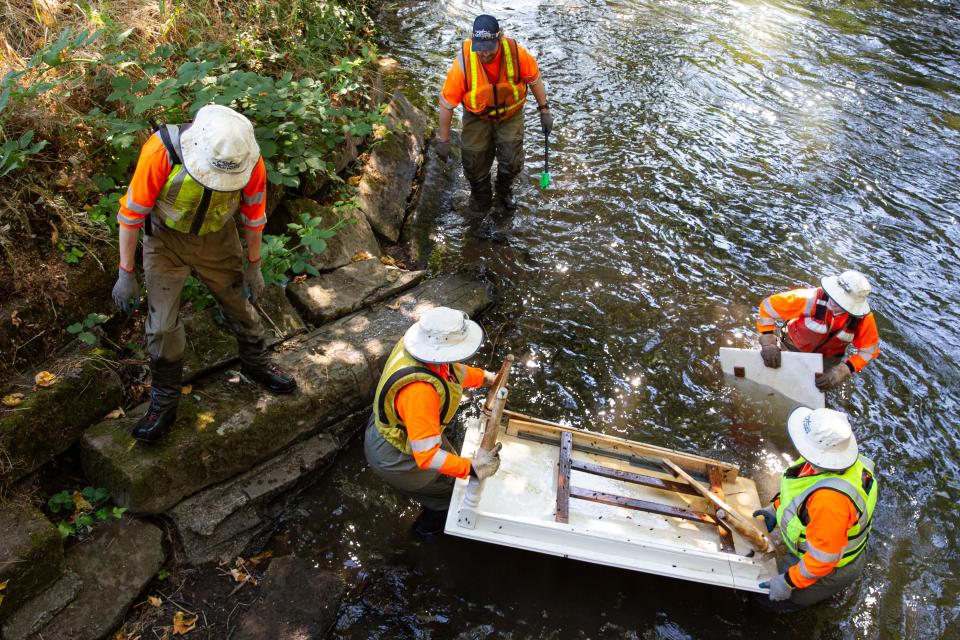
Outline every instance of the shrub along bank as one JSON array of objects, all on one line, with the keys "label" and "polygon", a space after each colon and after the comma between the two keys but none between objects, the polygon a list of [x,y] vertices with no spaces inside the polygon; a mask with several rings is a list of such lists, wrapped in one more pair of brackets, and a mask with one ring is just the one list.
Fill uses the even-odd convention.
[{"label": "shrub along bank", "polygon": [[[368,99],[367,68],[375,56],[371,25],[362,3],[244,0],[227,3],[204,1],[119,2],[7,3],[0,32],[0,162],[0,250],[0,301],[0,340],[0,378],[23,358],[41,356],[62,340],[65,327],[104,307],[115,275],[115,213],[143,142],[158,123],[190,121],[202,104],[215,103],[231,106],[253,120],[272,187],[270,195],[327,185],[321,196],[349,209],[354,189],[335,174],[334,159],[347,137],[365,136],[382,117]],[[284,235],[264,238],[265,277],[275,282],[312,269],[304,258],[324,250],[327,241],[349,218],[325,227],[317,216],[294,220]],[[73,284],[85,267],[95,281],[83,287]],[[72,291],[83,289],[83,300],[71,299]]]}]

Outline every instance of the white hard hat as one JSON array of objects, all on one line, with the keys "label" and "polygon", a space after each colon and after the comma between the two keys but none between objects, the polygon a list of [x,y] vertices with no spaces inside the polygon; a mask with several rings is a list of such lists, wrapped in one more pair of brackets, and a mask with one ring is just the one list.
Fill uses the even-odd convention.
[{"label": "white hard hat", "polygon": [[829,297],[846,312],[855,317],[862,317],[870,313],[870,309],[867,298],[871,291],[871,286],[863,274],[853,270],[848,270],[837,276],[829,276],[821,278],[821,285]]},{"label": "white hard hat", "polygon": [[246,186],[260,157],[260,150],[255,138],[253,126],[245,116],[225,106],[219,105],[207,105],[200,109],[191,125],[180,136],[181,153],[185,169],[193,179],[209,189],[226,192],[241,190]]},{"label": "white hard hat", "polygon": [[409,354],[418,360],[429,363],[447,363],[465,360],[476,353],[483,341],[483,330],[478,324],[470,319],[467,314],[461,311],[445,307],[436,307],[425,312],[420,319],[409,328],[403,338],[404,346]]},{"label": "white hard hat", "polygon": [[796,449],[808,462],[822,469],[834,471],[842,471],[853,465],[858,458],[858,446],[846,413],[824,408],[813,410],[806,407],[801,407],[794,410],[788,419],[788,433]]}]

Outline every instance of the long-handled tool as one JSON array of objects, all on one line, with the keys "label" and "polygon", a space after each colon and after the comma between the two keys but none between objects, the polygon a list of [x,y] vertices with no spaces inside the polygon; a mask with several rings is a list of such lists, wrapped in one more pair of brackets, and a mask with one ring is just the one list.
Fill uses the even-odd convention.
[{"label": "long-handled tool", "polygon": [[544,168],[540,175],[540,183],[541,189],[546,189],[550,184],[550,178],[548,161],[549,157],[549,142],[548,144],[549,133],[544,133],[544,142],[545,146],[544,161]]},{"label": "long-handled tool", "polygon": [[768,537],[761,532],[753,523],[748,521],[736,511],[730,505],[713,494],[708,488],[704,486],[673,462],[665,458],[661,460],[664,466],[676,476],[684,480],[694,489],[714,504],[717,508],[717,517],[747,540],[754,549],[762,553],[772,552],[774,548]]}]

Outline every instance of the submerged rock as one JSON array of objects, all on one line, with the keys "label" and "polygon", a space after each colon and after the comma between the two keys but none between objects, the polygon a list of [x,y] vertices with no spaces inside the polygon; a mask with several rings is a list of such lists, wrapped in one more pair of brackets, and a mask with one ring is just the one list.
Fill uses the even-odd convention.
[{"label": "submerged rock", "polygon": [[313,567],[305,560],[292,556],[286,556],[272,560],[262,584],[260,598],[242,617],[234,640],[319,640],[326,637],[336,620],[338,607],[346,589],[340,578],[331,572]]},{"label": "submerged rock", "polygon": [[297,379],[299,387],[295,394],[275,396],[259,387],[224,376],[194,387],[196,395],[182,398],[176,424],[160,443],[150,446],[139,445],[129,436],[133,423],[146,407],[131,411],[128,418],[103,422],[85,431],[81,444],[82,467],[93,484],[109,489],[115,502],[141,513],[160,513],[174,506],[185,497],[242,473],[306,436],[334,429],[338,422],[369,404],[388,353],[406,330],[425,310],[439,305],[452,306],[473,315],[491,303],[487,287],[470,276],[456,275],[423,283],[388,302],[354,314],[287,342],[277,362]]},{"label": "submerged rock", "polygon": [[375,258],[356,262],[319,276],[308,278],[302,282],[291,284],[287,290],[289,297],[311,323],[318,325],[331,321],[408,289],[422,281],[425,275],[424,271],[405,271],[389,268]]}]

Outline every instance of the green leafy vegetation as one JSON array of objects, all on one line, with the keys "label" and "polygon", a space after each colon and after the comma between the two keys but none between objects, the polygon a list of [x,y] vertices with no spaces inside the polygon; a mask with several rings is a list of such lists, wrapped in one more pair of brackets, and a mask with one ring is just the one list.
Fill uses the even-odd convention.
[{"label": "green leafy vegetation", "polygon": [[107,320],[109,316],[99,313],[89,313],[82,322],[69,325],[67,328],[68,333],[77,335],[78,339],[87,344],[94,344],[96,341],[96,335],[89,330],[94,327],[101,324]]},{"label": "green leafy vegetation", "polygon": [[[113,236],[117,207],[135,165],[140,146],[157,124],[189,122],[200,107],[212,103],[227,105],[247,115],[254,124],[271,183],[295,190],[304,182],[332,185],[336,193],[348,188],[334,172],[334,159],[346,136],[364,136],[383,118],[366,98],[365,71],[377,53],[370,41],[371,23],[362,5],[314,0],[241,0],[231,3],[198,0],[194,2],[161,1],[153,14],[138,14],[122,2],[100,5],[73,3],[67,8],[35,2],[33,11],[10,10],[11,23],[0,28],[0,45],[15,53],[0,62],[0,178],[0,199],[19,211],[23,234],[37,227],[57,226],[61,235],[59,245],[68,264],[75,264],[84,256],[74,239],[84,235]],[[307,272],[309,253],[319,251],[340,224],[328,229],[297,227],[268,241],[274,281],[284,280],[283,265],[295,274]]]},{"label": "green leafy vegetation", "polygon": [[109,492],[104,488],[86,487],[79,491],[63,490],[50,497],[47,503],[47,510],[52,516],[62,537],[67,538],[71,536],[86,536],[97,523],[103,522],[114,519],[120,519],[128,509],[109,505]]}]

